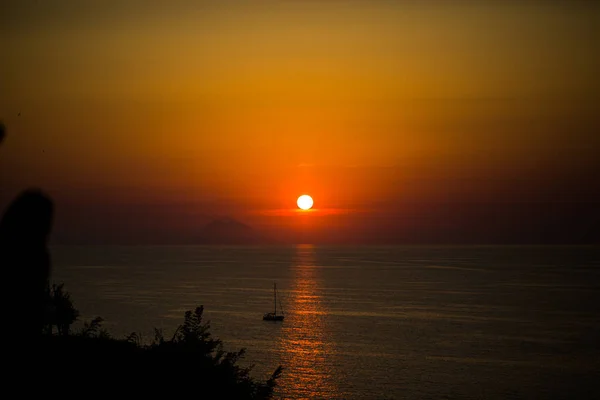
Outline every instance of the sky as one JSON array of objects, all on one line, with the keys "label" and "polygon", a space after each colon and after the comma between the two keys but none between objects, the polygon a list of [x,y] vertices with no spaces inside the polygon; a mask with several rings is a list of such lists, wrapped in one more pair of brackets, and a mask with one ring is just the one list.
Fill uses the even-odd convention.
[{"label": "sky", "polygon": [[[576,242],[599,236],[600,78],[600,5],[590,1],[218,1],[5,1],[0,5],[0,117],[7,129],[0,151],[0,205],[3,209],[22,188],[41,187],[57,202],[53,239],[59,242],[191,243],[198,228],[214,217],[230,216],[282,240],[294,242],[419,242],[428,243],[473,242]],[[310,213],[297,212],[295,201],[302,194],[311,194],[316,204]]]}]

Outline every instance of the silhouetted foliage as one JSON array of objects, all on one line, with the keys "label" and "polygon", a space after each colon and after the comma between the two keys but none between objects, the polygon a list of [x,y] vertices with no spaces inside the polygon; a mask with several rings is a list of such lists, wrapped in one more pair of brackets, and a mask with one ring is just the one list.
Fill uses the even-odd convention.
[{"label": "silhouetted foliage", "polygon": [[[258,383],[250,377],[251,367],[243,368],[237,365],[238,361],[245,355],[245,348],[235,352],[228,352],[224,350],[221,340],[213,338],[209,331],[211,323],[203,321],[203,305],[192,311],[187,311],[184,316],[184,323],[179,326],[170,340],[166,340],[162,332],[155,329],[155,339],[153,343],[143,348],[152,360],[160,360],[160,366],[177,365],[187,365],[185,371],[176,369],[163,370],[164,374],[168,376],[178,375],[184,376],[191,372],[197,382],[202,381],[219,388],[219,397],[232,398],[266,399],[271,397],[276,381],[283,370],[280,366],[265,383]],[[194,372],[203,375],[200,380]],[[190,368],[193,364],[195,368]]]},{"label": "silhouetted foliage", "polygon": [[59,284],[54,284],[46,290],[47,298],[45,318],[45,332],[51,334],[55,325],[59,335],[65,335],[69,334],[70,326],[76,321],[79,316],[79,311],[75,308],[71,299],[70,293],[64,290],[64,283]]},{"label": "silhouetted foliage", "polygon": [[[282,367],[277,368],[268,380],[264,382],[257,381],[250,376],[252,367],[243,368],[237,365],[245,353],[245,349],[233,352],[224,351],[221,340],[212,337],[209,331],[211,325],[203,320],[203,305],[192,311],[187,311],[184,316],[184,322],[176,330],[171,339],[166,339],[161,331],[155,330],[155,339],[151,344],[143,345],[139,334],[133,333],[121,340],[111,338],[109,334],[101,328],[102,319],[98,317],[85,325],[81,331],[68,335],[54,335],[46,336],[45,346],[42,354],[44,358],[54,360],[62,374],[68,371],[68,378],[81,382],[101,381],[104,389],[108,391],[115,389],[117,384],[119,393],[154,394],[158,391],[163,391],[171,396],[180,391],[187,392],[191,384],[202,398],[268,399],[272,397],[276,382],[282,372]],[[133,377],[138,377],[149,383],[143,384]],[[49,371],[48,379],[54,375],[54,371]]]},{"label": "silhouetted foliage", "polygon": [[85,322],[83,329],[77,334],[80,336],[90,338],[105,338],[107,339],[111,337],[107,330],[101,327],[101,325],[104,320],[100,317],[96,317],[90,322]]}]

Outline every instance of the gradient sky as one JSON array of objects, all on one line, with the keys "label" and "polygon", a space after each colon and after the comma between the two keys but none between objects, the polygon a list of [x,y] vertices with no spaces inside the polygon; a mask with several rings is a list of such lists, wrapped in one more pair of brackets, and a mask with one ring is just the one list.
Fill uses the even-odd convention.
[{"label": "gradient sky", "polygon": [[[1,50],[0,115],[8,134],[0,150],[0,204],[3,208],[23,187],[42,186],[57,202],[55,240],[62,241],[186,242],[212,216],[229,215],[288,241],[412,241],[435,242],[467,241],[538,242],[550,231],[553,240],[574,240],[599,227],[600,81],[600,5],[591,1],[216,1],[64,1],[4,1],[0,7]],[[305,192],[315,197],[315,211],[306,215],[295,212],[295,199]]]}]

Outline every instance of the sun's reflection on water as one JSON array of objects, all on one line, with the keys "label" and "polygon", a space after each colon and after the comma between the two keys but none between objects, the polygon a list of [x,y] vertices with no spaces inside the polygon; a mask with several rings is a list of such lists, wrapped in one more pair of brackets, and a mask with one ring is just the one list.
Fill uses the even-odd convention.
[{"label": "sun's reflection on water", "polygon": [[281,384],[286,387],[286,392],[294,394],[294,398],[309,399],[322,398],[331,399],[341,397],[334,382],[334,374],[331,357],[335,347],[328,330],[326,321],[327,315],[321,296],[322,285],[322,278],[316,264],[315,247],[311,245],[298,245],[293,267],[293,280],[290,297],[287,301],[286,319],[283,323],[279,349],[281,353],[281,360],[286,368]]}]

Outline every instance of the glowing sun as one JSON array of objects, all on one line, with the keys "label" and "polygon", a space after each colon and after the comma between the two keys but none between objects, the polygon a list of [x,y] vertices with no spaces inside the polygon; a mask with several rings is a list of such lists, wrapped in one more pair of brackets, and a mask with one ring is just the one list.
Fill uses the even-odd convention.
[{"label": "glowing sun", "polygon": [[301,195],[297,200],[297,204],[300,209],[305,210],[309,210],[313,205],[313,199],[308,195]]}]

